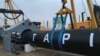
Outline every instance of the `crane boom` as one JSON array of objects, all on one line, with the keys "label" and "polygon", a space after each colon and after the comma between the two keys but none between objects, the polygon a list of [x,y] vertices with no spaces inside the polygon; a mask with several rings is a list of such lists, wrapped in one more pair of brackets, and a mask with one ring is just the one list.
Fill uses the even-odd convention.
[{"label": "crane boom", "polygon": [[76,14],[74,5],[74,1],[72,0],[70,0],[71,2],[72,11],[74,23],[74,28],[77,29],[76,22],[77,24],[76,18]]},{"label": "crane boom", "polygon": [[95,18],[93,10],[91,3],[91,1],[89,0],[87,0],[87,2],[89,10],[91,16],[92,28],[97,28],[96,18]]},{"label": "crane boom", "polygon": [[[5,0],[5,1],[8,5],[10,9],[10,10],[14,10],[14,8],[11,2],[11,0]],[[19,20],[18,19],[14,19],[15,25]],[[12,13],[12,17],[15,18],[16,16],[17,15]]]}]

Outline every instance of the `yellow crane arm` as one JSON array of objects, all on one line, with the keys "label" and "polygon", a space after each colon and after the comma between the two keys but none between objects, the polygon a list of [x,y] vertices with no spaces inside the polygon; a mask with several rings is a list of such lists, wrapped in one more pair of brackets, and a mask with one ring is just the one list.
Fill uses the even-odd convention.
[{"label": "yellow crane arm", "polygon": [[87,2],[89,10],[91,16],[92,28],[97,28],[96,18],[95,18],[93,10],[92,5],[90,0],[87,0]]},{"label": "yellow crane arm", "polygon": [[[5,0],[5,1],[8,5],[10,10],[14,10],[14,8],[11,2],[11,0]],[[19,20],[18,19],[14,19],[15,25]],[[15,18],[16,16],[17,15],[12,13],[12,17]]]},{"label": "yellow crane arm", "polygon": [[77,27],[76,22],[77,24],[76,18],[76,14],[74,5],[74,1],[72,0],[70,0],[71,2],[72,11],[74,23],[74,28],[77,29]]}]

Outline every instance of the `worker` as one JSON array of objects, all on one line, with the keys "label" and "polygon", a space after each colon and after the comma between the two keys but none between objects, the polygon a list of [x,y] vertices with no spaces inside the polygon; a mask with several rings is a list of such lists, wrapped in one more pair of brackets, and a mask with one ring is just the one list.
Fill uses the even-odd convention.
[{"label": "worker", "polygon": [[19,51],[19,49],[21,49],[20,45],[22,42],[20,35],[20,33],[16,33],[16,38],[15,42],[16,46],[16,54],[20,54]]},{"label": "worker", "polygon": [[19,55],[19,53],[20,55],[19,50],[21,47],[18,46],[21,44],[21,40],[20,33],[16,33],[13,35],[16,35],[11,37],[13,37],[12,40],[12,52],[16,54],[17,55]]},{"label": "worker", "polygon": [[11,37],[11,49],[12,53],[15,53],[15,47],[16,47],[15,43],[16,33],[14,32],[12,32]]}]

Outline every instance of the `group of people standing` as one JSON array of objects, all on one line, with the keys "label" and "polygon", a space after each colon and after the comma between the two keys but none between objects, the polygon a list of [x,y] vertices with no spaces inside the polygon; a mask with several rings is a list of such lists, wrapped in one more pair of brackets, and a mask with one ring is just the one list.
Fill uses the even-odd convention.
[{"label": "group of people standing", "polygon": [[12,53],[15,53],[13,54],[19,55],[19,53],[20,55],[19,50],[21,47],[19,49],[19,45],[20,46],[22,42],[22,37],[21,39],[20,33],[16,32],[12,32],[11,39],[11,49]]}]

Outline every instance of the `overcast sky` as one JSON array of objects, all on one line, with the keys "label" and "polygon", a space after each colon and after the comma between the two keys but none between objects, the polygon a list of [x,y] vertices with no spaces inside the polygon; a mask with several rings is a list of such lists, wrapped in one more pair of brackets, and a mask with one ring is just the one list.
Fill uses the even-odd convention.
[{"label": "overcast sky", "polygon": [[[24,10],[23,11],[28,17],[31,21],[41,21],[41,22],[49,20],[50,21],[52,21],[53,17],[55,17],[55,15],[57,12],[58,10],[59,12],[59,8],[60,10],[62,3],[61,5],[61,0],[13,0],[14,2],[17,6],[14,5],[14,7],[16,7],[18,9]],[[82,0],[74,0],[75,2],[75,8],[77,15],[77,19],[78,17],[81,13],[82,12],[84,11],[84,9],[82,4]],[[0,8],[5,8],[5,4],[4,0],[0,0]],[[70,8],[70,3],[69,1],[68,4],[65,5]],[[0,25],[2,25],[3,21],[1,19],[0,21]],[[99,4],[100,0],[96,0],[97,1],[97,4]],[[83,0],[85,5],[86,5],[86,0]],[[0,14],[0,17],[3,18],[4,16]],[[94,1],[96,1],[94,0],[92,0]],[[87,11],[87,8],[86,9]],[[87,12],[88,14],[88,11]]]}]

